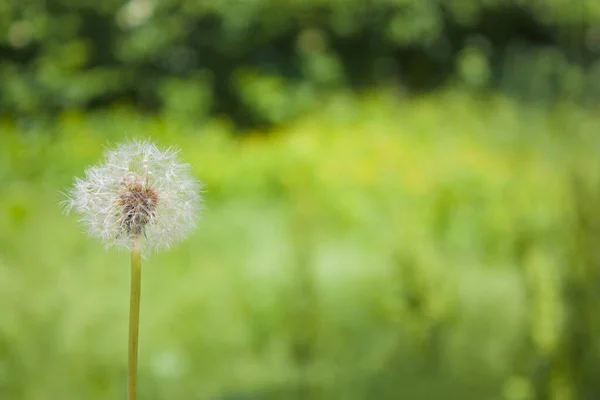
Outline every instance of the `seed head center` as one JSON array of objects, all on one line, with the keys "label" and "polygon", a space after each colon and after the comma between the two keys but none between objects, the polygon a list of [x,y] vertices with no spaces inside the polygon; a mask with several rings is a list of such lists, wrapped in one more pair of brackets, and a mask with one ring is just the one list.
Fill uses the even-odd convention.
[{"label": "seed head center", "polygon": [[149,186],[136,183],[125,183],[124,187],[119,196],[118,202],[120,209],[121,226],[127,234],[138,236],[142,233],[146,225],[152,222],[156,217],[156,209],[159,198],[155,190]]}]

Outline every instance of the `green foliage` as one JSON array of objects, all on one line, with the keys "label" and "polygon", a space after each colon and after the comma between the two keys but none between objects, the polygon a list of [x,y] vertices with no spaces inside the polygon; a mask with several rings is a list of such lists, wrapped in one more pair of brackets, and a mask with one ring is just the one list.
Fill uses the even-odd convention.
[{"label": "green foliage", "polygon": [[54,125],[18,127],[0,120],[0,397],[14,400],[122,398],[125,389],[128,280],[128,255],[110,250],[84,235],[74,218],[60,215],[58,190],[98,158],[105,143],[126,135],[149,137],[182,148],[182,155],[206,183],[207,209],[197,233],[181,246],[144,261],[140,348],[140,399],[301,399],[568,399],[600,397],[600,387],[595,376],[599,360],[600,317],[596,311],[598,266],[598,205],[597,116],[562,105],[550,113],[514,105],[503,98],[472,98],[452,92],[403,103],[384,95],[369,95],[362,99],[335,96],[322,104],[321,111],[264,136],[256,134],[234,139],[226,125],[214,120],[201,130],[168,118],[149,118],[119,110],[102,114],[64,113]]},{"label": "green foliage", "polygon": [[600,42],[596,26],[600,21],[598,1],[512,0],[450,0],[446,1],[414,0],[290,0],[284,1],[258,0],[246,1],[144,0],[116,1],[30,0],[24,4],[7,1],[0,8],[0,110],[23,115],[67,109],[94,107],[122,101],[133,102],[136,106],[184,114],[192,120],[202,120],[208,115],[226,113],[248,124],[279,122],[305,111],[315,98],[341,86],[390,85],[412,89],[427,89],[455,81],[477,90],[495,86],[526,99],[549,100],[560,94],[583,101],[598,100]]}]

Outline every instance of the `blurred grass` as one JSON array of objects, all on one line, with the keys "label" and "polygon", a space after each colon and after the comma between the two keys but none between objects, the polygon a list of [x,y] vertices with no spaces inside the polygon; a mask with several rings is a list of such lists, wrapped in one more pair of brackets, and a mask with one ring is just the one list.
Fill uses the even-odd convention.
[{"label": "blurred grass", "polygon": [[75,218],[59,214],[60,190],[98,160],[105,144],[127,137],[151,137],[163,144],[182,148],[182,156],[206,184],[206,211],[197,232],[183,245],[147,259],[144,266],[140,339],[140,399],[283,399],[287,398],[344,399],[527,399],[540,398],[573,399],[584,390],[578,370],[567,370],[570,311],[565,285],[579,261],[571,259],[580,227],[575,223],[578,204],[572,189],[574,175],[592,189],[598,180],[598,116],[564,104],[550,111],[516,105],[502,97],[474,98],[451,91],[401,102],[383,93],[331,96],[319,111],[269,132],[256,132],[237,139],[226,121],[215,120],[201,127],[117,109],[103,113],[66,112],[55,125],[0,123],[0,399],[122,399],[125,387],[128,272],[126,254],[110,250],[84,235]]}]

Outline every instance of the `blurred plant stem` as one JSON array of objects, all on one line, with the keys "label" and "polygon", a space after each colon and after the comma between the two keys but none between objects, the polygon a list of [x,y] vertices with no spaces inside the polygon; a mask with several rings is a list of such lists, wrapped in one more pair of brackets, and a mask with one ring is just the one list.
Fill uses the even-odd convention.
[{"label": "blurred plant stem", "polygon": [[137,400],[137,369],[138,347],[139,316],[140,304],[141,278],[141,257],[139,244],[139,240],[136,240],[131,251],[131,275],[130,298],[129,336],[128,347],[128,400]]},{"label": "blurred plant stem", "polygon": [[293,398],[299,400],[314,399],[317,395],[312,373],[317,333],[317,297],[311,261],[314,245],[314,234],[312,226],[315,220],[315,208],[314,199],[306,195],[299,195],[301,200],[296,203],[291,221],[291,232],[293,240],[295,257],[293,277],[293,305],[294,325],[291,347],[292,355],[297,373],[297,378]]}]

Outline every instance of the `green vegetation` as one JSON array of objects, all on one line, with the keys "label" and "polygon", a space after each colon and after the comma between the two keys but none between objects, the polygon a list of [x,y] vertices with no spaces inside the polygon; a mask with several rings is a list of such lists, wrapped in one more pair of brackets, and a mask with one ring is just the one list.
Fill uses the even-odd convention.
[{"label": "green vegetation", "polygon": [[142,293],[139,381],[140,399],[504,399],[508,400],[600,398],[598,379],[600,316],[598,312],[600,168],[598,155],[600,117],[563,103],[548,111],[517,105],[503,97],[471,97],[453,91],[402,102],[384,94],[330,96],[317,112],[269,131],[234,137],[228,124],[215,119],[201,127],[169,117],[146,117],[121,109],[97,113],[64,112],[52,125],[0,121],[0,398],[15,400],[124,399],[126,386],[128,254],[109,249],[83,234],[74,217],[60,215],[58,191],[99,158],[106,141],[142,136],[182,148],[182,156],[206,184],[207,209],[196,233],[181,246],[145,260]]},{"label": "green vegetation", "polygon": [[182,149],[182,157],[206,184],[206,212],[197,232],[180,247],[145,259],[142,294],[139,381],[139,400],[177,399],[254,400],[362,399],[571,400],[600,398],[597,370],[600,363],[600,217],[599,102],[600,84],[600,2],[596,0],[343,0],[152,1],[33,0],[0,2],[0,400],[92,400],[126,398],[128,254],[109,249],[84,235],[74,217],[60,215],[61,190],[101,155],[103,145],[130,137],[147,137]]},{"label": "green vegetation", "polygon": [[51,114],[64,109],[96,107],[126,101],[143,108],[178,114],[198,122],[213,114],[229,114],[245,125],[273,124],[301,114],[320,96],[340,87],[396,86],[400,91],[429,89],[459,82],[474,90],[497,88],[518,97],[546,102],[560,95],[586,103],[599,100],[600,63],[598,59],[600,11],[598,0],[445,0],[235,0],[163,0],[97,1],[83,0],[29,0],[25,3],[5,0],[0,7],[0,112],[24,115]]}]

